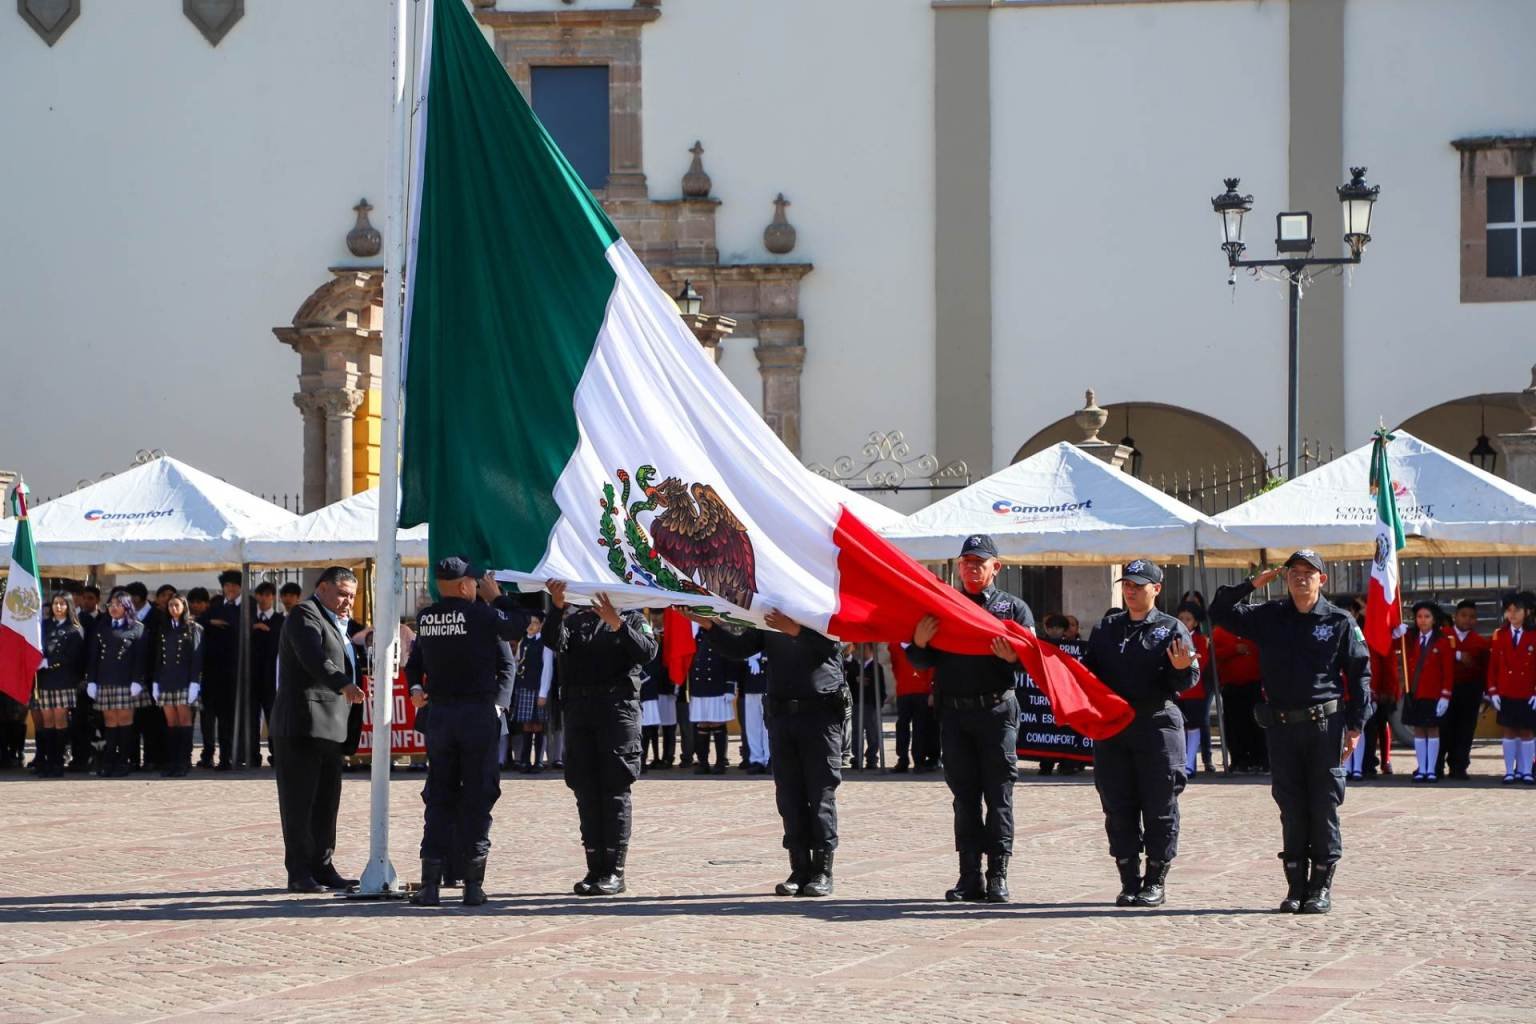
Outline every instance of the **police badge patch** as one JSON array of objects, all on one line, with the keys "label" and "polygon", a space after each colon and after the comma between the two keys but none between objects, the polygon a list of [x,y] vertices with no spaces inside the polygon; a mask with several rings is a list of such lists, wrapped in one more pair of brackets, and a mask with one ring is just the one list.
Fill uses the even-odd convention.
[{"label": "police badge patch", "polygon": [[1154,628],[1150,633],[1151,639],[1155,642],[1160,643],[1168,637],[1172,631],[1170,626],[1161,625]]},{"label": "police badge patch", "polygon": [[1314,628],[1313,633],[1314,639],[1320,642],[1324,642],[1331,641],[1335,634],[1335,626],[1331,624],[1320,624]]}]

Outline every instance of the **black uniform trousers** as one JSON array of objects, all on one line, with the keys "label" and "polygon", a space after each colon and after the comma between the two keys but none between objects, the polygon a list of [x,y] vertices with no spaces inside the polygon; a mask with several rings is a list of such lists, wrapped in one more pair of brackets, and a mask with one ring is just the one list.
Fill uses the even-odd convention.
[{"label": "black uniform trousers", "polygon": [[89,765],[95,756],[95,748],[94,744],[99,733],[100,712],[96,710],[96,702],[86,695],[82,686],[77,693],[76,707],[69,714],[69,733],[71,740],[71,767],[82,768]]},{"label": "black uniform trousers", "polygon": [[1280,810],[1282,829],[1282,860],[1297,863],[1310,858],[1313,863],[1325,865],[1339,861],[1343,850],[1337,811],[1346,796],[1346,771],[1341,762],[1345,726],[1343,713],[1338,711],[1317,722],[1272,725],[1267,731],[1272,778],[1272,795]]},{"label": "black uniform trousers", "polygon": [[610,695],[582,695],[578,693],[567,695],[564,707],[564,779],[576,798],[583,846],[588,849],[611,849],[628,845],[631,836],[632,820],[631,786],[639,775],[642,756],[639,699]]},{"label": "black uniform trousers", "polygon": [[135,734],[131,760],[138,761],[139,740],[142,740],[142,762],[145,767],[163,765],[169,760],[167,752],[168,733],[163,709],[155,704],[136,708],[133,715],[133,727]]},{"label": "black uniform trousers", "polygon": [[946,782],[952,794],[956,851],[964,853],[1011,854],[1014,835],[1013,790],[1017,774],[1017,741],[1019,707],[1015,691],[1010,691],[996,705],[982,709],[943,708],[940,722]]},{"label": "black uniform trousers", "polygon": [[267,723],[269,734],[269,750],[272,709],[275,701],[276,690],[275,683],[252,681],[247,722],[248,750],[252,766],[259,766],[261,757],[261,727],[263,720]]},{"label": "black uniform trousers", "polygon": [[202,738],[203,742],[201,760],[205,762],[213,762],[215,741],[217,741],[219,760],[233,763],[234,718],[236,702],[236,682],[233,676],[225,677],[221,674],[205,674],[200,696]]},{"label": "black uniform trousers", "polygon": [[1156,710],[1139,710],[1130,725],[1114,736],[1093,744],[1094,782],[1100,798],[1111,855],[1118,860],[1138,858],[1144,850],[1149,860],[1168,863],[1176,856],[1179,830],[1178,796],[1186,786],[1185,721],[1178,707],[1170,703]]},{"label": "black uniform trousers", "polygon": [[274,749],[278,756],[275,771],[285,852],[285,865],[290,880],[304,879],[330,863],[335,846],[337,813],[342,787],[342,743],[311,737],[275,738]]},{"label": "black uniform trousers", "polygon": [[1372,772],[1384,767],[1390,762],[1390,726],[1391,716],[1397,705],[1396,700],[1376,700],[1372,705],[1371,715],[1366,723],[1361,740],[1365,745],[1363,764],[1365,769]]},{"label": "black uniform trousers", "polygon": [[453,702],[440,698],[430,701],[431,712],[426,734],[428,773],[423,792],[425,815],[421,857],[449,862],[462,855],[466,862],[486,858],[490,849],[491,812],[500,795],[500,716],[491,702]]},{"label": "black uniform trousers", "polygon": [[1261,686],[1257,683],[1236,686],[1222,686],[1221,691],[1223,703],[1223,724],[1228,734],[1229,755],[1233,766],[1266,768],[1269,762],[1265,733],[1257,724],[1253,716],[1254,709],[1264,702]]},{"label": "black uniform trousers", "polygon": [[774,713],[770,696],[769,738],[770,758],[777,808],[784,825],[783,848],[791,850],[836,849],[838,840],[835,794],[841,781],[843,709],[839,702],[828,700],[827,705],[786,713]]},{"label": "black uniform trousers", "polygon": [[907,760],[910,745],[912,763],[921,765],[935,762],[938,758],[938,739],[933,710],[928,703],[928,694],[910,694],[897,697],[896,746],[897,760]]},{"label": "black uniform trousers", "polygon": [[1483,686],[1478,683],[1464,683],[1454,685],[1447,714],[1442,718],[1440,725],[1440,758],[1436,768],[1437,775],[1443,777],[1448,766],[1451,772],[1464,773],[1469,769],[1471,749],[1483,698]]}]

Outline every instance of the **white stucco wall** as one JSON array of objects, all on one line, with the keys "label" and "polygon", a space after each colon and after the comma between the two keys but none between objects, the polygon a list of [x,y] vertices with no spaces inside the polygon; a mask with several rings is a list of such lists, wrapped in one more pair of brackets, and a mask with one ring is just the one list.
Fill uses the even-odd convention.
[{"label": "white stucco wall", "polygon": [[92,3],[51,49],[10,9],[0,14],[0,90],[6,97],[6,158],[0,161],[0,335],[12,370],[31,364],[21,387],[10,387],[1,465],[23,471],[39,497],[66,491],[82,478],[126,468],[137,448],[159,447],[252,491],[297,492],[301,486],[301,420],[289,397],[296,390],[297,356],[270,335],[348,254],[343,242],[360,195],[382,206],[384,139],[388,113],[389,6],[366,0],[263,0],[214,49],[172,3]]},{"label": "white stucco wall", "polygon": [[[870,431],[903,429],[917,452],[932,451],[933,241],[933,131],[932,12],[926,0],[780,0],[773,3],[665,0],[661,18],[643,31],[644,159],[650,193],[658,199],[678,196],[694,139],[702,140],[714,195],[720,199],[717,236],[722,262],[811,261],[816,267],[802,282],[800,310],[806,324],[802,433],[804,459],[814,461],[856,452]],[[751,338],[728,339],[722,365],[741,390],[760,405],[761,387]],[[773,217],[772,199],[781,190],[792,203],[786,215],[798,230],[796,249],[786,257],[771,257],[763,247],[762,232]]]},{"label": "white stucco wall", "polygon": [[1285,299],[1278,286],[1239,280],[1235,295],[1227,287],[1219,224],[1209,205],[1224,175],[1242,175],[1242,191],[1256,195],[1249,244],[1262,249],[1287,192],[1287,9],[1284,4],[1223,2],[995,9],[991,16],[994,461],[1001,467],[1030,436],[1080,405],[1084,388],[1095,387],[1101,404],[1142,400],[1184,406],[1224,420],[1264,449],[1283,440],[1285,417]]},{"label": "white stucco wall", "polygon": [[1347,428],[1352,439],[1363,439],[1382,416],[1390,426],[1442,402],[1477,394],[1522,390],[1536,356],[1536,302],[1460,303],[1460,158],[1450,141],[1461,137],[1536,133],[1532,49],[1536,42],[1536,5],[1527,0],[1419,1],[1351,0],[1346,7],[1345,156],[1370,167],[1370,179],[1383,187],[1373,218],[1373,239],[1346,299]]}]

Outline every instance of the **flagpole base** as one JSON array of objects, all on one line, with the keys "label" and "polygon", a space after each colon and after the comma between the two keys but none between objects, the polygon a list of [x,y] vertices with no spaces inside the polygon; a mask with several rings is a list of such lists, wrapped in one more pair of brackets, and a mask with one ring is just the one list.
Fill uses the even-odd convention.
[{"label": "flagpole base", "polygon": [[348,899],[403,899],[407,894],[405,887],[400,883],[390,860],[386,858],[370,860],[362,875],[357,889],[346,894]]}]

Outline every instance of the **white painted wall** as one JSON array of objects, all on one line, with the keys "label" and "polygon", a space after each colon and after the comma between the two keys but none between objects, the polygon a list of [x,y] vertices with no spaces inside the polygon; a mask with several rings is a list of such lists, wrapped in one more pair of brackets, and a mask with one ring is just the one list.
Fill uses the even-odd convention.
[{"label": "white painted wall", "polygon": [[[933,450],[932,370],[933,333],[933,15],[927,0],[787,0],[747,3],[716,0],[665,0],[662,17],[643,32],[643,118],[645,171],[653,198],[677,197],[695,139],[701,139],[719,208],[717,234],[722,262],[811,261],[816,267],[802,282],[801,311],[807,330],[803,386],[802,455],[809,462],[857,452],[870,431],[902,429],[917,452]],[[741,390],[759,404],[761,387],[751,339],[727,339],[722,365]],[[773,217],[772,199],[781,190],[792,203],[786,215],[798,230],[797,248],[786,257],[772,257],[763,249],[762,232]]]},{"label": "white painted wall", "polygon": [[79,479],[126,468],[137,448],[159,447],[252,491],[297,492],[301,486],[301,420],[289,397],[296,390],[297,356],[270,335],[348,254],[343,242],[360,195],[382,206],[388,99],[390,5],[376,0],[263,0],[214,49],[172,3],[92,3],[51,49],[10,9],[0,13],[0,92],[6,96],[6,158],[0,161],[0,335],[10,368],[28,367],[23,386],[8,388],[3,465],[23,471],[39,497],[71,489]]},{"label": "white painted wall", "polygon": [[1450,141],[1462,137],[1536,132],[1532,48],[1536,41],[1536,5],[1526,0],[1415,0],[1351,0],[1346,7],[1345,155],[1370,167],[1370,180],[1382,186],[1382,196],[1373,218],[1373,239],[1346,299],[1347,429],[1352,440],[1364,440],[1380,416],[1393,425],[1437,404],[1470,395],[1522,390],[1536,355],[1536,302],[1460,303],[1460,158]]},{"label": "white painted wall", "polygon": [[1001,466],[1036,432],[1079,406],[1084,388],[1094,387],[1100,402],[1152,401],[1180,405],[1225,420],[1262,448],[1283,440],[1285,416],[1285,299],[1280,287],[1240,280],[1234,295],[1225,285],[1227,270],[1210,197],[1222,191],[1221,177],[1238,173],[1257,204],[1251,239],[1264,239],[1287,192],[1287,9],[1284,4],[1223,2],[995,9],[991,15],[994,468]]}]

